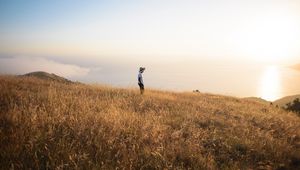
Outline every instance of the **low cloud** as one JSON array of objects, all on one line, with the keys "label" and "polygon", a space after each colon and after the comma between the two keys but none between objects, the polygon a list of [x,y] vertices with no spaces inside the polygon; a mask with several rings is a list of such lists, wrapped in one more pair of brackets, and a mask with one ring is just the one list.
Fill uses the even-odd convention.
[{"label": "low cloud", "polygon": [[290,67],[296,70],[300,71],[300,63],[292,66]]},{"label": "low cloud", "polygon": [[66,77],[68,78],[77,77],[81,77],[85,76],[89,73],[91,69],[90,68],[82,67],[76,65],[60,63],[56,61],[47,59],[48,58],[35,57],[18,56],[14,57],[10,57],[0,58],[0,73],[3,74],[24,74],[29,72],[38,71],[43,71],[56,74],[60,76]]}]

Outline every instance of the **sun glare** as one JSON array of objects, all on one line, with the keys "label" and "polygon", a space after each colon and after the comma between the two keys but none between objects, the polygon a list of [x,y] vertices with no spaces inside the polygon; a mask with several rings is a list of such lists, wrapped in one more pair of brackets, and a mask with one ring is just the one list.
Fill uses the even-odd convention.
[{"label": "sun glare", "polygon": [[237,34],[238,35],[237,40],[237,45],[239,53],[244,55],[250,58],[255,60],[260,61],[271,63],[280,63],[288,60],[295,55],[297,48],[295,48],[295,44],[298,42],[296,34],[298,35],[297,27],[295,19],[292,15],[284,14],[277,14],[274,12],[270,12],[273,14],[269,16],[267,15],[263,17],[254,19],[249,21]]},{"label": "sun glare", "polygon": [[273,101],[279,98],[281,96],[279,96],[281,89],[278,67],[274,66],[267,66],[262,75],[260,87],[259,91],[259,95],[264,99],[269,101]]}]

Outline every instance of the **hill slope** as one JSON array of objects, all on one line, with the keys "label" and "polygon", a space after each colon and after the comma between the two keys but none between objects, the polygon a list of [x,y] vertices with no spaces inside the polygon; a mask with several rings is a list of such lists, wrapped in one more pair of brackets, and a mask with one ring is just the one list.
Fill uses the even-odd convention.
[{"label": "hill slope", "polygon": [[289,96],[284,97],[275,101],[274,100],[274,105],[278,105],[280,107],[286,107],[286,104],[291,103],[297,98],[299,98],[300,100],[300,93],[299,95],[295,95]]},{"label": "hill slope", "polygon": [[269,105],[236,98],[198,93],[177,93],[149,90],[142,97],[136,89],[123,89],[77,84],[69,84],[47,81],[31,77],[18,77],[0,76],[0,167],[7,169],[11,168],[20,169],[53,169],[57,168],[72,169],[124,169],[188,169],[251,169],[274,169],[278,168],[297,169],[300,165],[300,118],[293,114]]},{"label": "hill slope", "polygon": [[270,104],[270,101],[265,100],[261,98],[255,97],[244,97],[246,98],[242,98],[245,100],[258,102],[262,104]]}]

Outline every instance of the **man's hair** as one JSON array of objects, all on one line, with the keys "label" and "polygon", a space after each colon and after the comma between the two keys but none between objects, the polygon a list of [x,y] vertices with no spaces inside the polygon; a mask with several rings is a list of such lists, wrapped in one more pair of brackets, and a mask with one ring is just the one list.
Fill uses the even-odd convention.
[{"label": "man's hair", "polygon": [[139,71],[144,71],[145,69],[145,67],[141,67],[140,66]]}]

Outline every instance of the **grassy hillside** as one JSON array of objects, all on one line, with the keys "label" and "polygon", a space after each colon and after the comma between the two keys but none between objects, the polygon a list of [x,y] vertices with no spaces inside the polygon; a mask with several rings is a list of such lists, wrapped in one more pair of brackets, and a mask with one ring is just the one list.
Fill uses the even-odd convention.
[{"label": "grassy hillside", "polygon": [[60,83],[29,77],[0,76],[0,168],[5,169],[48,169],[141,169],[272,169],[300,169],[300,118],[293,114],[267,104],[230,97],[198,93],[175,93],[151,90],[146,92],[144,96],[139,95],[138,89],[121,89],[89,85]]}]

